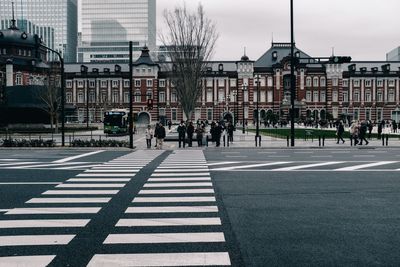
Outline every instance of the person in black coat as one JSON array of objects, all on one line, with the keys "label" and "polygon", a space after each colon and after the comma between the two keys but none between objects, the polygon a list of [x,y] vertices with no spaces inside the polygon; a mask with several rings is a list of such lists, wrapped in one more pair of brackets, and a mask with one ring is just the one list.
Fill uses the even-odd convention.
[{"label": "person in black coat", "polygon": [[222,126],[218,123],[217,122],[214,128],[214,132],[215,136],[216,147],[219,147],[220,146],[220,142],[221,136],[223,130]]},{"label": "person in black coat", "polygon": [[186,130],[188,138],[188,146],[191,147],[192,147],[192,145],[193,135],[195,130],[192,122],[189,122],[189,125],[187,126],[187,130]]},{"label": "person in black coat", "polygon": [[340,122],[337,127],[337,143],[338,145],[340,140],[343,142],[341,143],[345,143],[345,140],[343,139],[344,127],[342,122],[340,120]]},{"label": "person in black coat", "polygon": [[361,123],[359,134],[360,144],[361,146],[364,140],[365,141],[365,145],[367,145],[370,143],[366,140],[365,136],[366,138],[367,130],[368,128],[366,123],[364,122]]},{"label": "person in black coat", "polygon": [[162,149],[163,142],[165,137],[166,137],[166,131],[162,123],[159,123],[158,126],[155,131],[155,135],[157,138],[157,149]]},{"label": "person in black coat", "polygon": [[233,138],[234,126],[231,122],[229,122],[227,128],[228,138],[228,142],[233,142]]},{"label": "person in black coat", "polygon": [[185,148],[185,141],[186,127],[183,120],[182,122],[181,120],[181,122],[178,127],[177,129],[178,135],[178,139],[179,147],[180,149],[183,141],[183,148]]}]

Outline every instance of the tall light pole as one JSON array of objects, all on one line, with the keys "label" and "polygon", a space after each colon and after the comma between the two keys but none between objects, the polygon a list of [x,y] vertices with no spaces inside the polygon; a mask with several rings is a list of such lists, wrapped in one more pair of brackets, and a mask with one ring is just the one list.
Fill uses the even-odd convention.
[{"label": "tall light pole", "polygon": [[36,42],[43,48],[48,50],[54,53],[59,57],[61,68],[61,144],[63,148],[65,145],[65,76],[64,61],[62,56],[61,53],[42,44],[39,38],[37,38]]},{"label": "tall light pole", "polygon": [[245,108],[244,104],[245,106],[245,101],[244,94],[247,89],[246,85],[243,85],[242,90],[242,99],[243,97],[242,102],[243,112],[242,129],[243,127],[242,131],[243,135],[245,132]]},{"label": "tall light pole", "polygon": [[256,80],[257,86],[257,95],[256,110],[257,114],[255,115],[257,116],[256,119],[256,124],[257,122],[256,129],[256,145],[257,147],[257,143],[259,136],[259,82],[260,84],[259,79],[259,74],[257,74],[256,79],[257,77],[257,82]]},{"label": "tall light pole", "polygon": [[290,76],[291,84],[291,108],[290,112],[291,128],[290,132],[291,142],[291,146],[294,147],[295,145],[295,137],[294,120],[295,110],[296,82],[294,74],[295,66],[294,44],[294,29],[293,8],[293,0],[290,0],[290,8],[291,28],[291,78]]},{"label": "tall light pole", "polygon": [[129,82],[130,80],[129,87],[129,113],[130,115],[128,116],[129,120],[129,146],[132,150],[133,148],[133,76],[133,43],[131,40],[129,43]]}]

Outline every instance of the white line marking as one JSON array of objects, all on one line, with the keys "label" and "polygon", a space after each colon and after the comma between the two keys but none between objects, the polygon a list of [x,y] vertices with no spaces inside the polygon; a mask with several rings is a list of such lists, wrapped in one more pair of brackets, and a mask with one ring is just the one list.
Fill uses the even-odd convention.
[{"label": "white line marking", "polygon": [[68,179],[67,182],[128,182],[132,179],[128,178],[70,178],[72,179]]},{"label": "white line marking", "polygon": [[164,206],[160,207],[130,207],[124,212],[127,213],[205,213],[214,212],[212,213],[218,212],[218,207],[216,206]]},{"label": "white line marking", "polygon": [[149,188],[160,187],[212,187],[212,183],[202,182],[198,182],[200,183],[148,183],[143,186]]},{"label": "white line marking", "polygon": [[75,184],[61,184],[56,186],[56,188],[121,188],[125,186],[125,184],[112,184],[108,183],[100,184],[77,184],[73,183]]},{"label": "white line marking", "polygon": [[281,168],[271,170],[273,171],[289,171],[303,169],[315,167],[325,166],[339,164],[344,163],[342,162],[324,162],[320,163],[316,163],[312,164],[300,165],[288,167]]},{"label": "white line marking", "polygon": [[141,195],[148,194],[203,194],[214,193],[214,190],[212,189],[172,189],[170,190],[140,190],[139,194]]},{"label": "white line marking", "polygon": [[161,233],[139,234],[110,234],[106,239],[103,244],[148,244],[171,243],[188,243],[211,242],[225,242],[224,234],[220,232],[202,232],[200,233]]},{"label": "white line marking", "polygon": [[57,255],[43,255],[39,256],[16,256],[4,257],[0,257],[0,267],[8,267],[12,266],[19,267],[43,267],[48,265],[56,256]]},{"label": "white line marking", "polygon": [[7,212],[11,209],[0,209],[0,212]]},{"label": "white line marking", "polygon": [[139,266],[215,266],[230,266],[231,264],[229,254],[225,252],[203,252],[199,253],[165,253],[127,254],[95,254],[89,263],[87,267],[105,266],[109,267],[126,266],[138,267]]},{"label": "white line marking", "polygon": [[69,243],[75,236],[76,235],[19,235],[17,236],[0,236],[0,246],[28,246],[49,245],[65,245]]},{"label": "white line marking", "polygon": [[85,173],[130,173],[137,172],[141,169],[132,169],[134,168],[128,169],[123,169],[125,170],[119,169],[96,169],[98,168],[94,169],[86,170]]},{"label": "white line marking", "polygon": [[258,167],[269,166],[279,165],[288,164],[292,162],[269,162],[267,163],[256,164],[244,165],[237,166],[225,167],[221,168],[211,169],[211,171],[220,170],[229,170],[242,169]]},{"label": "white line marking", "polygon": [[170,202],[214,202],[216,201],[215,197],[137,197],[131,202],[138,203],[145,203],[150,202],[154,203],[155,202],[159,203]]},{"label": "white line marking", "polygon": [[347,167],[343,168],[335,169],[335,171],[348,171],[357,170],[365,168],[373,167],[390,164],[397,163],[397,161],[382,161],[380,162],[375,162],[364,164],[352,166]]},{"label": "white line marking", "polygon": [[90,174],[80,173],[82,174],[78,174],[77,177],[131,177],[135,176],[136,173],[116,173],[112,174],[106,173],[88,173]]},{"label": "white line marking", "polygon": [[86,214],[84,213],[92,214],[96,214],[102,208],[98,207],[67,207],[47,208],[49,207],[44,208],[40,208],[34,207],[36,208],[15,208],[8,211],[5,215],[9,215],[34,214]]},{"label": "white line marking", "polygon": [[118,193],[120,191],[118,190],[49,190],[41,194],[44,195],[113,195]]},{"label": "white line marking", "polygon": [[155,177],[168,177],[189,176],[210,176],[210,173],[208,172],[203,173],[199,172],[200,173],[178,173],[154,173],[150,176]]},{"label": "white line marking", "polygon": [[226,161],[222,162],[218,162],[206,164],[209,166],[223,165],[234,164],[238,163],[240,162],[229,161]]},{"label": "white line marking", "polygon": [[175,182],[182,181],[209,181],[212,179],[209,177],[196,177],[190,178],[180,177],[178,178],[152,178],[148,179],[148,182],[172,182],[177,181]]},{"label": "white line marking", "polygon": [[61,182],[3,182],[5,183],[0,183],[0,185],[46,185],[61,184]]},{"label": "white line marking", "polygon": [[54,168],[52,169],[61,170],[66,170],[81,169],[86,169],[98,166],[98,164],[95,164],[91,165],[81,165],[66,167],[60,167]]},{"label": "white line marking", "polygon": [[105,151],[103,150],[98,150],[100,151],[95,151],[87,153],[74,156],[54,161],[52,162],[55,163],[62,163],[74,160],[75,159],[84,157],[89,156],[103,152]]},{"label": "white line marking", "polygon": [[221,220],[217,217],[211,217],[209,218],[158,218],[136,219],[120,219],[116,225],[116,227],[141,227],[162,226],[192,226],[215,225],[221,225]]},{"label": "white line marking", "polygon": [[11,163],[2,163],[1,162],[0,167],[12,166],[19,165],[23,165],[30,164],[41,163],[39,162],[15,162]]},{"label": "white line marking", "polygon": [[25,203],[28,203],[26,204],[35,203],[107,203],[112,199],[110,198],[33,198]]},{"label": "white line marking", "polygon": [[68,227],[84,227],[88,224],[90,220],[86,219],[87,220],[79,220],[75,219],[67,220],[56,220],[53,219],[49,220],[0,220],[0,228],[39,228]]},{"label": "white line marking", "polygon": [[153,172],[158,173],[163,173],[168,172],[172,173],[181,172],[201,172],[208,171],[208,168],[204,169],[205,168],[199,169],[194,169],[196,168],[188,169],[184,169],[177,168],[173,169],[157,169]]},{"label": "white line marking", "polygon": [[22,166],[8,167],[11,168],[19,169],[26,168],[36,168],[58,166],[72,165],[83,164],[87,164],[89,163],[81,162],[67,162],[63,163],[56,163],[44,164],[40,164],[28,165]]},{"label": "white line marking", "polygon": [[165,166],[167,167],[160,166],[156,169],[158,170],[162,170],[177,169],[201,169],[202,172],[204,169],[208,169],[208,166],[182,166],[176,165],[178,166]]}]

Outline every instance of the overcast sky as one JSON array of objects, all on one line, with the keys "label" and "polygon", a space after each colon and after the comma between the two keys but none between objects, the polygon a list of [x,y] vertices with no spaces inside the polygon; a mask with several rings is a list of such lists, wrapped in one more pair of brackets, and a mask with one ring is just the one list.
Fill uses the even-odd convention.
[{"label": "overcast sky", "polygon": [[[353,60],[385,60],[386,53],[400,45],[400,34],[399,30],[400,24],[400,0],[294,0],[295,36],[296,46],[311,56],[331,56],[333,46],[336,55],[347,55],[352,56]],[[207,16],[215,22],[220,36],[218,40],[214,60],[239,60],[243,53],[243,47],[247,47],[247,55],[253,60],[257,59],[271,46],[272,34],[275,42],[290,42],[290,0],[185,0],[188,8],[195,9],[200,1],[203,5]],[[178,4],[182,4],[184,0],[157,0],[157,20],[158,30],[162,30],[164,23],[162,15],[163,10],[172,8]]]},{"label": "overcast sky", "polygon": [[[386,53],[400,45],[400,34],[399,30],[400,24],[400,0],[294,0],[295,38],[297,47],[312,56],[331,56],[333,46],[336,55],[347,55],[352,56],[353,60],[385,60]],[[256,60],[270,47],[273,33],[274,42],[290,42],[290,0],[201,0],[207,15],[216,22],[220,36],[214,58],[232,60],[239,59],[243,53],[243,47],[247,46],[247,54],[251,59]],[[163,26],[162,10],[183,2],[183,0],[157,0],[157,15],[159,28]],[[195,8],[200,1],[195,0],[186,0],[188,7]]]}]

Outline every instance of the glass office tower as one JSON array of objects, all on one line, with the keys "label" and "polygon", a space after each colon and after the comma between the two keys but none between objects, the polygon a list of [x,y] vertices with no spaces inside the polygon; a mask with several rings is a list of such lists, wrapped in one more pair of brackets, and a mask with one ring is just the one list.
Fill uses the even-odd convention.
[{"label": "glass office tower", "polygon": [[[77,32],[77,0],[25,0],[21,1],[9,0],[0,0],[0,21],[12,20],[12,2],[15,2],[14,6],[15,12],[15,18],[23,21],[25,20],[36,25],[40,28],[50,28],[54,29],[54,45],[51,47],[63,54],[65,62],[76,62]],[[33,28],[23,24],[18,27],[28,32]],[[42,35],[39,31],[38,35],[42,37],[45,43],[50,43],[45,38],[47,33],[43,32]]]},{"label": "glass office tower", "polygon": [[128,44],[132,40],[134,44],[135,56],[139,57],[142,46],[147,45],[151,50],[155,49],[156,43],[156,0],[121,0],[117,1],[107,0],[83,0],[81,21],[82,25],[82,43],[78,50],[78,62],[128,62],[129,58],[129,51]]}]

